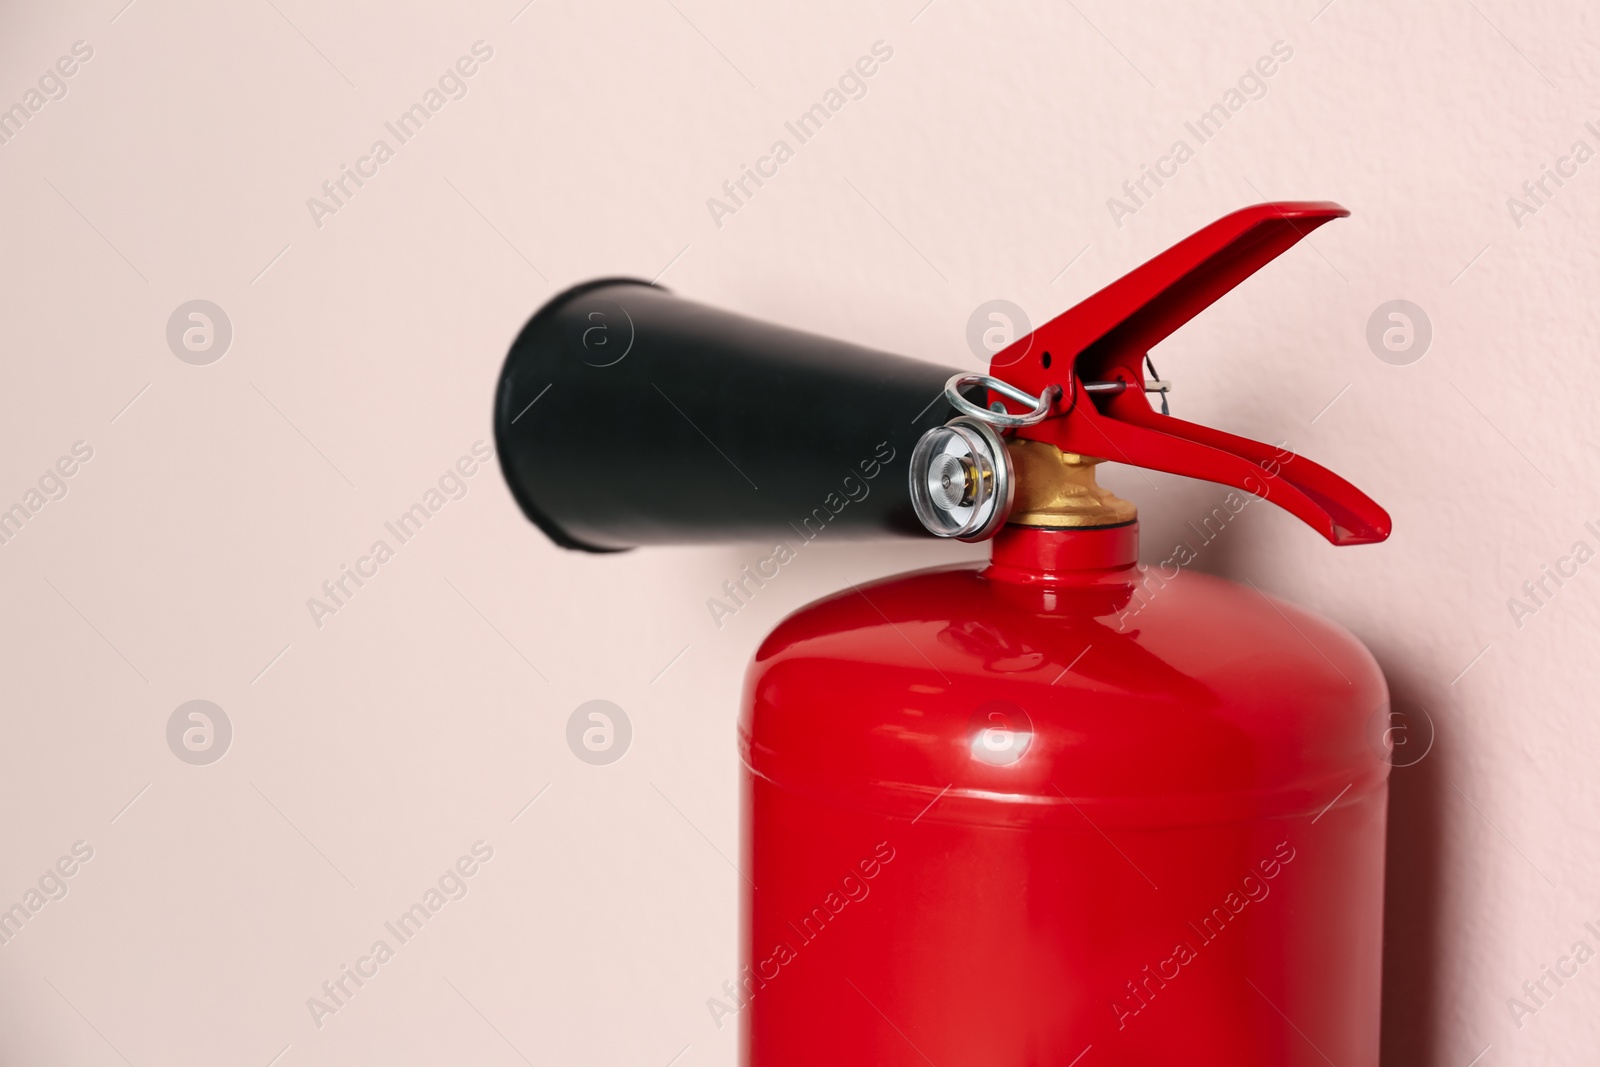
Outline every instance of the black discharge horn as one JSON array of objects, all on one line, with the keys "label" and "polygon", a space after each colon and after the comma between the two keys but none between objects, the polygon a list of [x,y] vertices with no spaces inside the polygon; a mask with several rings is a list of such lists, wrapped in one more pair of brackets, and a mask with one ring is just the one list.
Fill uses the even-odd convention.
[{"label": "black discharge horn", "polygon": [[615,551],[637,546],[807,538],[826,528],[830,537],[930,536],[913,511],[906,466],[918,439],[956,414],[943,392],[953,370],[754,320],[675,297],[660,287],[634,280],[610,279],[577,286],[552,299],[526,324],[510,350],[496,392],[494,426],[502,470],[521,508],[557,545],[592,551]]}]

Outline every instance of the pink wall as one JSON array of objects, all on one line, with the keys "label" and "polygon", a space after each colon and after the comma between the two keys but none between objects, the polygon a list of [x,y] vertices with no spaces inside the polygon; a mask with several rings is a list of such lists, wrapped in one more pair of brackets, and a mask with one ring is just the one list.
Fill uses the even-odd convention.
[{"label": "pink wall", "polygon": [[[1600,551],[1593,379],[1600,210],[1600,22],[1584,4],[1303,2],[1256,5],[980,4],[967,0],[749,5],[707,0],[409,5],[96,0],[0,14],[0,106],[21,103],[28,118],[0,147],[6,252],[0,258],[0,508],[23,503],[30,517],[0,548],[6,743],[0,747],[0,907],[42,885],[39,908],[0,951],[3,1062],[306,1064],[464,1062],[731,1064],[735,1029],[706,1010],[735,969],[736,760],[732,727],[743,663],[779,616],[847,582],[980,553],[944,544],[817,545],[719,629],[705,603],[761,546],[576,558],[551,547],[518,515],[495,470],[472,463],[504,348],[532,308],[568,284],[604,273],[652,277],[705,302],[971,370],[965,333],[974,308],[1004,297],[1040,322],[1217,216],[1260,199],[1336,199],[1353,209],[1218,304],[1155,353],[1182,416],[1305,451],[1389,506],[1397,532],[1387,545],[1336,551],[1282,513],[1252,508],[1201,556],[1201,568],[1240,577],[1339,619],[1374,648],[1400,702],[1427,710],[1437,734],[1427,758],[1394,777],[1386,1063],[1579,1063],[1600,1037],[1600,963],[1585,964],[1527,1015],[1507,1003],[1600,927],[1593,653],[1600,630],[1599,566],[1567,561],[1577,541]],[[1222,495],[1216,487],[1110,469],[1106,479],[1143,508],[1147,556],[1158,558]],[[634,733],[625,759],[595,767],[568,751],[568,716],[596,698],[624,708]],[[1375,308],[1411,300],[1432,323],[1430,347],[1380,359],[1366,338]],[[872,75],[804,145],[784,129],[881,40]],[[384,530],[463,457],[476,473],[403,545]],[[219,334],[168,344],[168,319],[195,298],[223,309],[232,339],[218,360]],[[395,551],[331,615],[306,605],[381,538]],[[736,206],[720,190],[783,138],[794,152]],[[221,760],[222,734],[183,736],[192,699],[220,707],[232,730]],[[403,944],[384,927],[439,886],[443,906]],[[328,1014],[307,1007],[348,963],[371,974]],[[404,141],[385,128],[442,83],[437,111]],[[1229,116],[1204,142],[1185,126],[1219,103]],[[1528,599],[1546,564],[1576,574]],[[335,203],[320,187],[364,167]],[[1129,197],[1146,164],[1170,176]]]}]

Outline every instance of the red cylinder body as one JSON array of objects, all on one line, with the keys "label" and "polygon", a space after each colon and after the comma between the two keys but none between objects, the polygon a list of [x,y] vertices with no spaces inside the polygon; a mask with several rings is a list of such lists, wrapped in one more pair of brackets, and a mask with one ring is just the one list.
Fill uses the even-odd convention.
[{"label": "red cylinder body", "polygon": [[1337,625],[1252,589],[1200,573],[1135,569],[1137,525],[1072,531],[1006,527],[986,568],[967,565],[901,575],[822,599],[790,616],[765,640],[748,673],[740,736],[745,768],[745,930],[740,1012],[745,1062],[760,1067],[842,1064],[1028,1067],[1326,1064],[1377,1067],[1386,786],[1386,684],[1367,649]]}]

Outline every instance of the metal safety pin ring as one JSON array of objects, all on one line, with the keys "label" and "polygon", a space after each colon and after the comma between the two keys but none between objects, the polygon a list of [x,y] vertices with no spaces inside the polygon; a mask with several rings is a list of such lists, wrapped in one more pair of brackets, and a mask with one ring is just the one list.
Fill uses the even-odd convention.
[{"label": "metal safety pin ring", "polygon": [[[962,414],[996,426],[1017,427],[1032,425],[1043,421],[1049,416],[1051,408],[1060,391],[1058,386],[1050,385],[1041,396],[1036,397],[1008,383],[988,375],[978,374],[958,374],[948,380],[945,387],[945,398]],[[1021,415],[988,409],[975,404],[962,396],[960,390],[971,385],[981,385],[1018,403],[1031,406],[1032,410]]]}]

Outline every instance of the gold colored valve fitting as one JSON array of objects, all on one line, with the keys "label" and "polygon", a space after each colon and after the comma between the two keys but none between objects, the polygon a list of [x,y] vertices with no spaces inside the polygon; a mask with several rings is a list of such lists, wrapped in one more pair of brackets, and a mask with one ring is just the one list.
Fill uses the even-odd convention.
[{"label": "gold colored valve fitting", "polygon": [[1052,528],[1081,528],[1119,525],[1133,521],[1137,515],[1136,506],[1097,485],[1094,468],[1103,459],[1062,451],[1046,443],[1012,437],[1005,442],[1014,471],[1015,494],[1011,512],[1007,520],[1008,524]]}]

